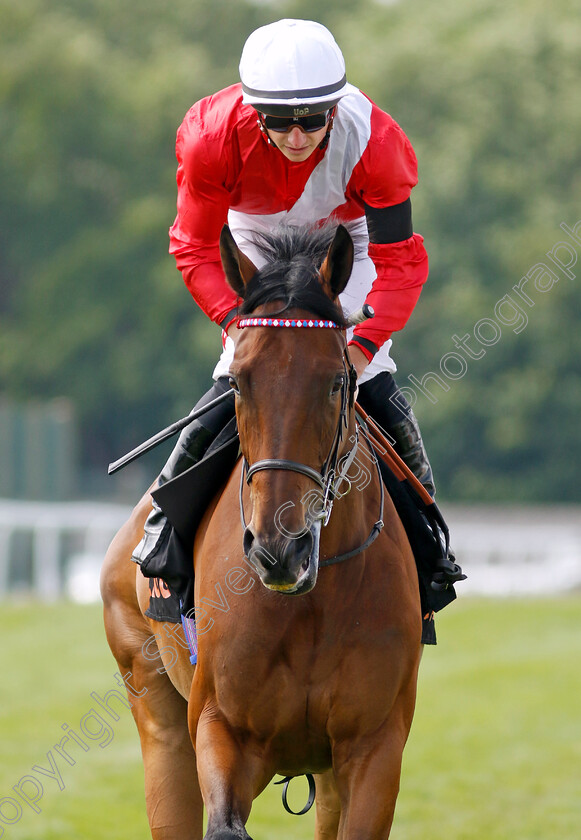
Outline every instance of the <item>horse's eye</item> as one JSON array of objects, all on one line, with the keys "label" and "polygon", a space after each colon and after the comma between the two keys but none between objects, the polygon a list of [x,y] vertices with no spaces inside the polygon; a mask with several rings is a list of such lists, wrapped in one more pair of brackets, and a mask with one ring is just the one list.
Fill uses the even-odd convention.
[{"label": "horse's eye", "polygon": [[236,378],[230,375],[229,380],[229,384],[232,389],[235,393],[239,395],[240,392]]},{"label": "horse's eye", "polygon": [[331,395],[337,394],[342,388],[344,384],[344,376],[341,374],[337,375],[332,386],[331,391]]}]

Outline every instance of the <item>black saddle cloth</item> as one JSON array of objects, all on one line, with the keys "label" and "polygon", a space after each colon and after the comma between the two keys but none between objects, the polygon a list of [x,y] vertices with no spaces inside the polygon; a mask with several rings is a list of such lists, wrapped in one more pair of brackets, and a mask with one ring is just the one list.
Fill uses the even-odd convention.
[{"label": "black saddle cloth", "polygon": [[231,472],[239,454],[239,442],[236,421],[234,416],[210,445],[202,460],[181,474],[162,485],[152,492],[153,497],[168,518],[186,548],[192,549],[196,532],[209,503],[224,483]]},{"label": "black saddle cloth", "polygon": [[[231,472],[239,455],[239,443],[235,417],[233,418],[212,443],[203,459],[183,473],[156,489],[152,494],[168,519],[159,551],[145,559],[140,568],[146,577],[163,579],[175,594],[184,614],[194,607],[193,589],[194,573],[192,559],[194,537],[209,503],[224,484]],[[457,597],[453,585],[442,591],[434,591],[429,584],[441,554],[442,548],[426,518],[426,507],[406,481],[400,481],[383,461],[378,459],[384,483],[405,528],[417,564],[423,621],[423,643],[436,644],[433,615]]]},{"label": "black saddle cloth", "polygon": [[[239,442],[235,416],[227,424],[211,444],[202,460],[184,472],[157,488],[151,494],[168,519],[155,551],[146,557],[140,566],[143,576],[150,578],[159,578],[167,583],[174,596],[174,603],[180,604],[182,613],[187,614],[194,606],[194,574],[192,554],[195,535],[209,503],[224,484],[235,464],[239,454]],[[160,605],[152,597],[148,613],[150,617],[157,619]],[[175,617],[176,622],[181,621],[179,611]],[[167,602],[162,605],[167,609]]]}]

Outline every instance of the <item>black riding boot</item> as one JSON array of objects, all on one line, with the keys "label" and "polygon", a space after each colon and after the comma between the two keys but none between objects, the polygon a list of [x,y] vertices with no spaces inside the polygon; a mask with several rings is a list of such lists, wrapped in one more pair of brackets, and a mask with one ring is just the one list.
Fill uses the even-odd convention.
[{"label": "black riding boot", "polygon": [[418,422],[410,406],[390,373],[384,371],[359,387],[358,400],[362,407],[376,422],[394,443],[394,449],[431,496],[435,497],[435,488],[432,471],[422,439]]},{"label": "black riding boot", "polygon": [[[183,430],[158,479],[158,486],[164,484],[200,461],[212,442],[230,419],[234,416],[234,399],[221,403],[193,422]],[[140,565],[151,555],[157,552],[167,518],[153,499],[153,509],[146,520],[143,538],[134,550],[131,559]],[[221,377],[193,408],[192,413],[230,389],[227,377]]]},{"label": "black riding boot", "polygon": [[392,426],[387,430],[395,442],[394,448],[411,471],[424,487],[433,499],[436,493],[431,466],[424,446],[418,422],[410,406],[408,417]]},{"label": "black riding boot", "polygon": [[[358,399],[362,407],[382,428],[394,443],[394,449],[431,496],[435,498],[435,488],[431,466],[425,450],[417,420],[409,404],[400,390],[391,374],[383,372],[359,387]],[[442,532],[438,529],[442,549],[441,556],[434,568],[431,584],[434,589],[446,589],[449,584],[465,579],[461,569],[457,564]]]}]

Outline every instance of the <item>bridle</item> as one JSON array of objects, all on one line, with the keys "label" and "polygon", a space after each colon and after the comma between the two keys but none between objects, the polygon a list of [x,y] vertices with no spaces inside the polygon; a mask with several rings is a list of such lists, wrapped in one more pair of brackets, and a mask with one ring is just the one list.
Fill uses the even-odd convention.
[{"label": "bridle", "polygon": [[[363,428],[356,422],[355,441],[349,453],[343,457],[341,469],[338,470],[341,446],[345,432],[349,424],[349,412],[354,406],[357,378],[357,373],[349,357],[346,340],[345,339],[342,357],[344,375],[341,387],[341,405],[338,419],[329,452],[320,470],[294,460],[271,458],[261,459],[250,466],[244,456],[240,487],[240,511],[243,530],[247,528],[243,507],[243,493],[244,479],[249,486],[254,475],[259,471],[272,470],[286,470],[304,475],[313,481],[322,492],[322,504],[313,521],[321,520],[324,527],[328,524],[334,501],[337,495],[336,489],[346,476],[356,456],[359,444],[359,429],[363,431],[380,479],[380,517],[375,523],[368,538],[359,548],[323,562],[319,565],[328,565],[345,560],[367,548],[375,539],[383,527],[384,490],[378,462],[372,447]],[[238,328],[261,326],[284,328],[317,328],[343,330],[341,326],[332,321],[326,321],[315,319],[294,319],[266,317],[251,317],[238,320]]]},{"label": "bridle", "polygon": [[[246,482],[249,485],[256,472],[266,470],[287,470],[307,476],[323,491],[323,504],[320,515],[323,524],[327,524],[332,510],[334,496],[332,489],[337,472],[340,448],[345,430],[349,421],[349,409],[353,404],[356,381],[356,372],[347,355],[346,346],[342,357],[344,372],[343,381],[341,387],[341,406],[339,416],[328,455],[319,471],[312,467],[297,461],[285,459],[268,458],[260,460],[250,466],[244,457],[243,463]],[[356,450],[356,444],[353,448],[353,458]]]}]

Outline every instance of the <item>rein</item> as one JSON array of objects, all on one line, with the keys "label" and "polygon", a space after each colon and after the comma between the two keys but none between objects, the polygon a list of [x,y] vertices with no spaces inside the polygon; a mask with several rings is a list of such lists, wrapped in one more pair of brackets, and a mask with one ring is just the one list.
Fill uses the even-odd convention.
[{"label": "rein", "polygon": [[[243,506],[243,494],[244,478],[248,486],[256,472],[267,470],[280,469],[299,473],[311,479],[323,491],[323,502],[321,510],[314,521],[322,520],[323,527],[328,524],[336,494],[336,488],[345,478],[355,458],[359,444],[359,429],[361,428],[378,473],[380,488],[380,514],[365,542],[357,548],[322,562],[320,566],[336,564],[359,554],[372,544],[383,528],[384,490],[378,461],[365,430],[357,422],[354,446],[344,460],[343,468],[337,473],[340,446],[349,421],[349,410],[354,407],[357,375],[345,345],[342,358],[345,376],[341,387],[341,408],[330,451],[320,470],[292,460],[271,458],[261,459],[250,466],[243,456],[243,466],[240,485],[240,513],[243,530],[247,528]],[[239,319],[238,328],[259,326],[266,327],[343,329],[333,321],[314,319],[256,318]]]}]

